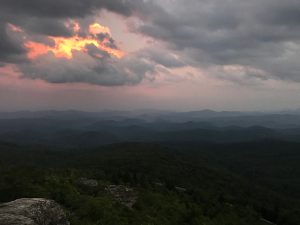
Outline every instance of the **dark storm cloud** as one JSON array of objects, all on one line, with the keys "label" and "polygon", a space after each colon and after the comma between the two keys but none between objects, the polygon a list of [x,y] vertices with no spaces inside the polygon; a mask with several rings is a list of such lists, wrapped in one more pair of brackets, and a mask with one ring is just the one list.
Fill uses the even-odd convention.
[{"label": "dark storm cloud", "polygon": [[101,34],[97,34],[95,35],[97,39],[101,41],[101,42],[105,40],[107,40],[107,42],[105,43],[105,47],[106,46],[113,49],[118,49],[117,44],[116,46],[115,40],[109,35],[111,34],[103,33],[99,33]]},{"label": "dark storm cloud", "polygon": [[[139,84],[143,80],[148,78],[150,79],[156,72],[156,65],[152,62],[140,59],[134,55],[128,56],[121,59],[112,59],[109,55],[90,45],[88,46],[89,56],[81,52],[74,52],[72,60],[61,58],[59,59],[50,54],[42,56],[33,62],[29,63],[24,63],[19,66],[24,78],[37,79],[41,79],[51,83],[76,83],[80,82],[99,85],[108,86],[131,85]],[[97,54],[102,54],[102,57],[96,57]]]},{"label": "dark storm cloud", "polygon": [[43,17],[68,18],[83,17],[89,14],[91,14],[96,10],[104,8],[114,12],[119,13],[125,15],[130,15],[132,11],[134,5],[131,3],[134,1],[124,0],[61,0],[28,0],[24,1],[16,0],[1,0],[0,7],[3,12],[11,13],[21,15],[27,15],[35,17]]},{"label": "dark storm cloud", "polygon": [[26,31],[44,35],[59,36],[70,36],[72,32],[71,28],[66,27],[64,23],[66,19],[75,18],[73,19],[83,18],[92,14],[102,9],[106,9],[125,16],[130,16],[135,10],[135,6],[139,4],[133,4],[131,0],[100,0],[102,1],[96,0],[28,0],[24,1],[16,0],[0,0],[0,19],[2,28],[1,33],[6,23],[12,23],[26,29]]},{"label": "dark storm cloud", "polygon": [[63,20],[54,19],[50,18],[25,17],[24,20],[19,20],[14,23],[14,24],[19,26],[26,30],[28,32],[50,36],[60,36],[69,37],[73,35],[73,31],[70,27],[66,27],[66,26]]},{"label": "dark storm cloud", "polygon": [[[87,37],[88,27],[91,22],[89,18],[95,13],[103,9],[128,17],[133,14],[140,15],[144,15],[143,11],[155,5],[150,2],[127,0],[75,0],[28,0],[24,1],[14,0],[4,0],[0,2],[0,13],[3,22],[0,26],[0,36],[2,40],[0,47],[0,51],[5,57],[5,61],[9,58],[13,59],[14,55],[25,55],[24,45],[23,40],[12,42],[4,29],[10,23],[20,27],[26,34],[30,36],[30,40],[45,44],[50,46],[53,44],[47,36],[60,36],[69,37],[74,35],[74,27],[65,24],[71,19],[80,20],[81,24],[80,37]],[[57,58],[51,53],[44,55],[26,62],[17,63],[19,70],[24,78],[37,79],[41,79],[53,83],[70,83],[81,82],[107,86],[126,85],[131,85],[139,83],[144,79],[151,78],[152,75],[156,73],[156,62],[151,58],[147,59],[143,58],[137,54],[131,54],[121,59],[111,57],[108,53],[97,48],[93,45],[86,45],[87,53],[74,50],[72,59]],[[100,41],[105,39],[105,45],[112,49],[119,49],[113,38],[108,34],[101,33],[96,36]],[[3,56],[0,60],[4,61]]]},{"label": "dark storm cloud", "polygon": [[19,64],[19,68],[24,78],[37,79],[41,79],[51,83],[86,83],[107,86],[135,85],[145,80],[154,80],[156,75],[163,71],[171,76],[172,74],[167,68],[175,68],[184,66],[184,64],[172,54],[166,54],[163,51],[150,49],[142,49],[134,53],[127,55],[120,59],[115,58],[105,51],[99,49],[92,44],[86,46],[88,54],[78,51],[73,51],[73,58],[70,60],[63,58],[56,58],[53,54],[49,53],[38,58],[33,61]]},{"label": "dark storm cloud", "polygon": [[194,66],[209,67],[227,65],[241,65],[247,67],[252,67],[264,72],[270,76],[276,78],[298,81],[300,81],[300,72],[297,60],[300,40],[300,2],[295,0],[288,0],[284,1],[276,0],[255,0],[251,1],[235,0],[199,0],[181,1],[165,1],[164,10],[160,10],[159,13],[154,12],[152,17],[135,27],[136,32],[164,41],[169,47],[182,52],[186,61]]},{"label": "dark storm cloud", "polygon": [[0,3],[0,60],[3,62],[9,61],[14,62],[25,56],[19,56],[22,54],[26,53],[21,39],[19,42],[11,41],[9,36],[7,34],[6,27],[9,22],[19,26],[27,32],[41,35],[62,36],[71,36],[73,32],[71,28],[65,26],[65,20],[72,18],[82,18],[90,15],[102,9],[106,9],[125,16],[129,16],[135,9],[134,1],[126,0],[100,0],[29,0],[23,1],[17,0],[1,0]]},{"label": "dark storm cloud", "polygon": [[[300,54],[300,1],[296,0],[190,0],[186,1],[178,0],[62,0],[0,0],[0,39],[0,61],[3,62],[20,60],[25,51],[21,41],[11,39],[6,30],[7,23],[13,23],[34,34],[57,36],[68,36],[72,35],[73,30],[64,23],[67,19],[83,19],[103,9],[128,17],[135,17],[140,19],[139,23],[131,25],[131,29],[138,33],[160,41],[164,42],[170,51],[159,50],[144,50],[135,55],[119,61],[103,60],[95,65],[91,63],[90,67],[81,67],[77,73],[76,67],[60,65],[56,66],[61,73],[50,70],[56,75],[50,76],[49,71],[44,79],[53,82],[67,82],[80,81],[108,85],[135,83],[141,80],[147,72],[154,73],[156,64],[162,65],[167,68],[175,68],[187,65],[216,72],[216,76],[235,81],[238,76],[242,79],[248,79],[252,77],[259,79],[273,78],[300,81],[300,69],[298,61]],[[38,76],[39,65],[35,62],[22,67],[26,76],[42,78],[42,74]],[[105,54],[88,47],[88,54],[94,60],[101,54],[106,58]],[[112,38],[107,44],[112,48],[118,48]],[[65,74],[63,68],[67,71],[72,71],[75,76]],[[235,67],[239,69],[228,71],[226,66]],[[85,77],[80,76],[85,72],[93,75]],[[48,56],[47,60],[54,63],[52,58]],[[38,67],[34,73],[34,65]],[[125,81],[120,75],[123,73]],[[64,74],[61,78],[58,74]],[[108,77],[112,78],[110,83]],[[135,65],[128,65],[135,62]],[[95,77],[99,74],[99,79]]]},{"label": "dark storm cloud", "polygon": [[[24,48],[18,43],[19,41],[12,36],[10,36],[8,30],[7,25],[0,22],[0,62],[4,62],[8,63],[13,62],[17,62],[25,59],[22,57],[22,53],[23,54],[26,52]],[[1,67],[1,63],[0,65]]]},{"label": "dark storm cloud", "polygon": [[147,59],[152,61],[156,63],[157,64],[163,65],[165,67],[170,68],[174,68],[181,67],[185,66],[185,64],[173,54],[167,52],[159,49],[159,48],[149,48],[141,50],[138,54],[139,56],[139,57]]},{"label": "dark storm cloud", "polygon": [[99,57],[100,55],[101,57],[102,58],[110,58],[109,52],[108,54],[107,52],[97,48],[95,45],[91,44],[87,45],[86,44],[86,48],[89,55],[94,58],[98,59]]},{"label": "dark storm cloud", "polygon": [[298,27],[299,26],[300,16],[300,2],[296,0],[281,1],[277,0],[272,0],[274,1],[268,0],[263,6],[265,7],[256,7],[257,12],[257,16],[265,23],[281,25],[288,26],[294,26]]}]

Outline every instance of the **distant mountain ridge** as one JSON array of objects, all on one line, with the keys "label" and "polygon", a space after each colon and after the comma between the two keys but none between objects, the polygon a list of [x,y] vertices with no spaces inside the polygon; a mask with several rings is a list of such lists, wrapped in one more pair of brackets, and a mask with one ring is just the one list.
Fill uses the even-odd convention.
[{"label": "distant mountain ridge", "polygon": [[6,111],[0,112],[0,119],[15,118],[26,118],[30,117],[37,118],[35,117],[54,116],[88,116],[92,117],[111,116],[120,116],[133,117],[150,115],[153,116],[160,116],[175,115],[195,117],[222,117],[229,116],[252,115],[280,114],[288,114],[292,115],[299,114],[300,116],[300,108],[292,110],[270,111],[216,111],[208,109],[201,110],[187,111],[182,111],[152,110],[148,109],[144,110],[134,110],[130,111],[124,110],[113,110],[93,111],[67,110],[49,110],[31,111],[27,110],[21,111]]},{"label": "distant mountain ridge", "polygon": [[86,147],[94,147],[109,144],[127,142],[158,142],[162,143],[167,142],[214,142],[223,143],[271,139],[300,142],[300,114],[271,114],[255,112],[218,112],[207,110],[202,111],[182,112],[160,112],[156,111],[147,113],[146,111],[139,112],[119,111],[90,112],[72,111],[51,111],[29,112],[0,113],[0,141],[7,143],[11,143],[31,145],[43,145],[61,148]]},{"label": "distant mountain ridge", "polygon": [[197,111],[180,112],[164,111],[152,111],[148,110],[134,111],[111,111],[89,112],[72,110],[62,111],[48,110],[50,111],[28,111],[6,112],[0,112],[0,119],[35,119],[39,118],[46,119],[73,120],[79,119],[82,120],[106,120],[121,121],[137,120],[147,122],[170,122],[174,123],[197,122],[206,122],[218,126],[240,126],[245,127],[258,125],[273,128],[291,128],[300,126],[300,110],[269,112],[260,112],[222,111],[205,110]]}]

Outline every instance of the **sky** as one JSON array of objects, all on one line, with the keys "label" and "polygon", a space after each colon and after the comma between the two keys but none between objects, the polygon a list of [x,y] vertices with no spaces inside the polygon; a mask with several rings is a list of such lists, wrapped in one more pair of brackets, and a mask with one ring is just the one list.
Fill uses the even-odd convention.
[{"label": "sky", "polygon": [[72,109],[89,111],[151,109],[186,111],[203,109],[253,111],[300,109],[300,0],[187,0],[53,0],[0,0],[0,111],[35,110],[63,110]]}]

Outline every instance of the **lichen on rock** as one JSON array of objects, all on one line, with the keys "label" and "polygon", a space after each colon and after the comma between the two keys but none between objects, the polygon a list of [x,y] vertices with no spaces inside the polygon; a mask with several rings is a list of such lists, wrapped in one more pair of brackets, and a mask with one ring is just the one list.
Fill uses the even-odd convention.
[{"label": "lichen on rock", "polygon": [[0,204],[0,224],[3,225],[69,225],[66,215],[64,211],[60,205],[55,202],[56,201],[40,198],[22,198],[17,200],[6,203]]}]

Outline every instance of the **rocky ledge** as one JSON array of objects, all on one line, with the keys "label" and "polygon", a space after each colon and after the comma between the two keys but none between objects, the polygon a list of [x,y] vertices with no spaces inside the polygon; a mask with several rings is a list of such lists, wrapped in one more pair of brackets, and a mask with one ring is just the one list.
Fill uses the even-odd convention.
[{"label": "rocky ledge", "polygon": [[61,206],[54,201],[40,198],[22,198],[11,202],[0,204],[0,224],[3,225],[69,225],[66,215],[64,211]]},{"label": "rocky ledge", "polygon": [[113,197],[116,201],[129,208],[132,208],[133,206],[137,201],[138,197],[138,193],[132,188],[127,187],[123,185],[108,185],[106,189]]}]

